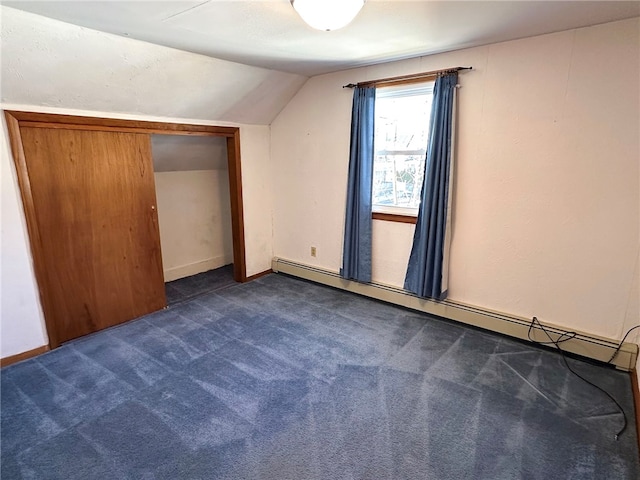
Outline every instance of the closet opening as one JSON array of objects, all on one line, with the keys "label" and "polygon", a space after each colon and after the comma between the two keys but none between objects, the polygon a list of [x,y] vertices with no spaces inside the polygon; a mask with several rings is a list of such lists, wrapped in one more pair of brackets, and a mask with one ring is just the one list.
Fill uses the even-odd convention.
[{"label": "closet opening", "polygon": [[[140,317],[167,306],[165,279],[188,275],[199,268],[215,272],[216,260],[238,282],[247,282],[246,268],[240,142],[240,129],[235,127],[158,122],[13,111],[4,111],[24,209],[35,274],[51,349],[69,340]],[[219,255],[213,250],[201,257],[165,261],[169,271],[165,272],[161,254],[171,252],[170,240],[160,241],[158,209],[158,196],[162,204],[160,216],[188,217],[198,210],[191,193],[204,185],[206,177],[211,179],[209,195],[217,188],[220,221],[218,235]],[[171,146],[182,140],[188,144],[185,153],[202,139],[212,153],[207,165],[183,161],[179,168],[166,165],[177,160],[167,160],[156,176],[196,177],[203,185],[188,183],[181,194],[164,194],[178,187],[172,183],[160,192],[155,191],[156,174],[153,167],[152,135],[156,152],[169,151]],[[165,219],[162,227],[165,233],[172,230],[185,237],[198,237],[189,229]],[[171,207],[185,201],[190,204],[171,213]],[[231,260],[229,256],[229,213],[231,226]],[[210,210],[206,214],[211,219],[218,214]],[[215,244],[214,237],[201,242]],[[192,246],[186,246],[182,251],[197,250]],[[194,222],[198,227],[207,222],[202,220]],[[226,154],[226,171],[222,159]],[[209,278],[202,282],[212,284]]]},{"label": "closet opening", "polygon": [[227,144],[225,137],[195,136],[181,136],[161,134],[152,134],[151,146],[154,171],[156,196],[164,279],[168,305],[172,305],[204,293],[234,284],[233,261],[233,240]]}]

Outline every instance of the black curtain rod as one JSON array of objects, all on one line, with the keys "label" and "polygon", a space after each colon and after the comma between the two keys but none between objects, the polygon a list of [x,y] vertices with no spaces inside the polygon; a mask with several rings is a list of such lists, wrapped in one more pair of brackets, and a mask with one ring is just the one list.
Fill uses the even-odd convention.
[{"label": "black curtain rod", "polygon": [[418,80],[422,78],[431,77],[447,73],[456,72],[464,70],[472,70],[472,67],[454,67],[445,69],[432,71],[406,75],[366,81],[355,84],[351,83],[343,86],[343,88],[350,88],[368,86],[374,86],[386,83],[400,82],[406,80],[408,81],[413,80]]}]

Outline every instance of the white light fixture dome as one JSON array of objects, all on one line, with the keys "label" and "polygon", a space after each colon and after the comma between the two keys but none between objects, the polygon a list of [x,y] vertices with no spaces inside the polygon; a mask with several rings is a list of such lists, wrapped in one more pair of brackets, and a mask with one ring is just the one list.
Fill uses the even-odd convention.
[{"label": "white light fixture dome", "polygon": [[362,8],[366,0],[291,0],[292,6],[306,23],[313,28],[326,31],[335,30],[344,27],[352,21]]}]

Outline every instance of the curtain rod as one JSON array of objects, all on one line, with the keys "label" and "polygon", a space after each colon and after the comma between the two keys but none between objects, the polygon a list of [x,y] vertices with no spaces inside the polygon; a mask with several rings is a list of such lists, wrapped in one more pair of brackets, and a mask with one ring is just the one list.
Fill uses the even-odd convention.
[{"label": "curtain rod", "polygon": [[386,78],[361,82],[355,84],[351,83],[343,86],[343,88],[349,88],[369,86],[377,86],[382,84],[400,82],[404,81],[419,80],[419,79],[431,77],[446,73],[456,72],[464,70],[471,70],[473,67],[454,67],[445,69],[400,76]]}]

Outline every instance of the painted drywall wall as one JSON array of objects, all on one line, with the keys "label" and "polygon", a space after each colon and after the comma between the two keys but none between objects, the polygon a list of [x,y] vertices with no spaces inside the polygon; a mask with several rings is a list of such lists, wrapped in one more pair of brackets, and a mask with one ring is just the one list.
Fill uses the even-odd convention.
[{"label": "painted drywall wall", "polygon": [[227,169],[155,172],[156,193],[163,266],[165,281],[170,281],[203,272],[233,263],[233,252],[228,173]]},{"label": "painted drywall wall", "polygon": [[244,206],[243,216],[245,225],[246,264],[247,276],[258,274],[270,269],[273,255],[273,228],[272,219],[274,190],[271,182],[270,161],[270,128],[266,126],[243,126],[241,130],[242,182]]},{"label": "painted drywall wall", "polygon": [[0,5],[2,51],[1,66],[2,86],[1,101],[5,102],[100,111],[135,113],[157,116],[222,120],[251,124],[268,124],[306,80],[303,76],[229,62],[84,28]]},{"label": "painted drywall wall", "polygon": [[44,321],[39,299],[27,238],[26,227],[19,191],[16,187],[17,179],[9,147],[5,119],[2,114],[1,124],[2,132],[0,136],[1,187],[0,260],[0,357],[10,356],[37,348],[48,343]]},{"label": "painted drywall wall", "polygon": [[[640,328],[632,329],[640,324],[640,319],[637,314],[640,310],[640,245],[638,245],[638,249],[634,265],[634,269],[629,288],[627,301],[625,305],[625,318],[622,331],[625,332],[630,331],[626,341],[633,342],[640,346]],[[638,378],[638,383],[640,386],[640,355],[636,364],[636,374]]]},{"label": "painted drywall wall", "polygon": [[226,142],[226,137],[166,135],[156,134],[151,136],[154,171],[159,172],[203,170],[226,170],[228,162]]},{"label": "painted drywall wall", "polygon": [[[341,262],[352,92],[341,87],[348,83],[462,65],[474,66],[460,77],[457,150],[449,288],[450,299],[527,317],[538,316],[541,320],[619,340],[627,323],[639,321],[638,302],[633,279],[639,241],[639,146],[640,19],[629,20],[409,60],[350,70],[311,78],[272,123],[271,155],[274,198],[274,255],[337,271]],[[373,280],[401,287],[414,227],[374,220],[373,235],[374,253]],[[311,246],[317,246],[317,257],[310,257]]]}]

